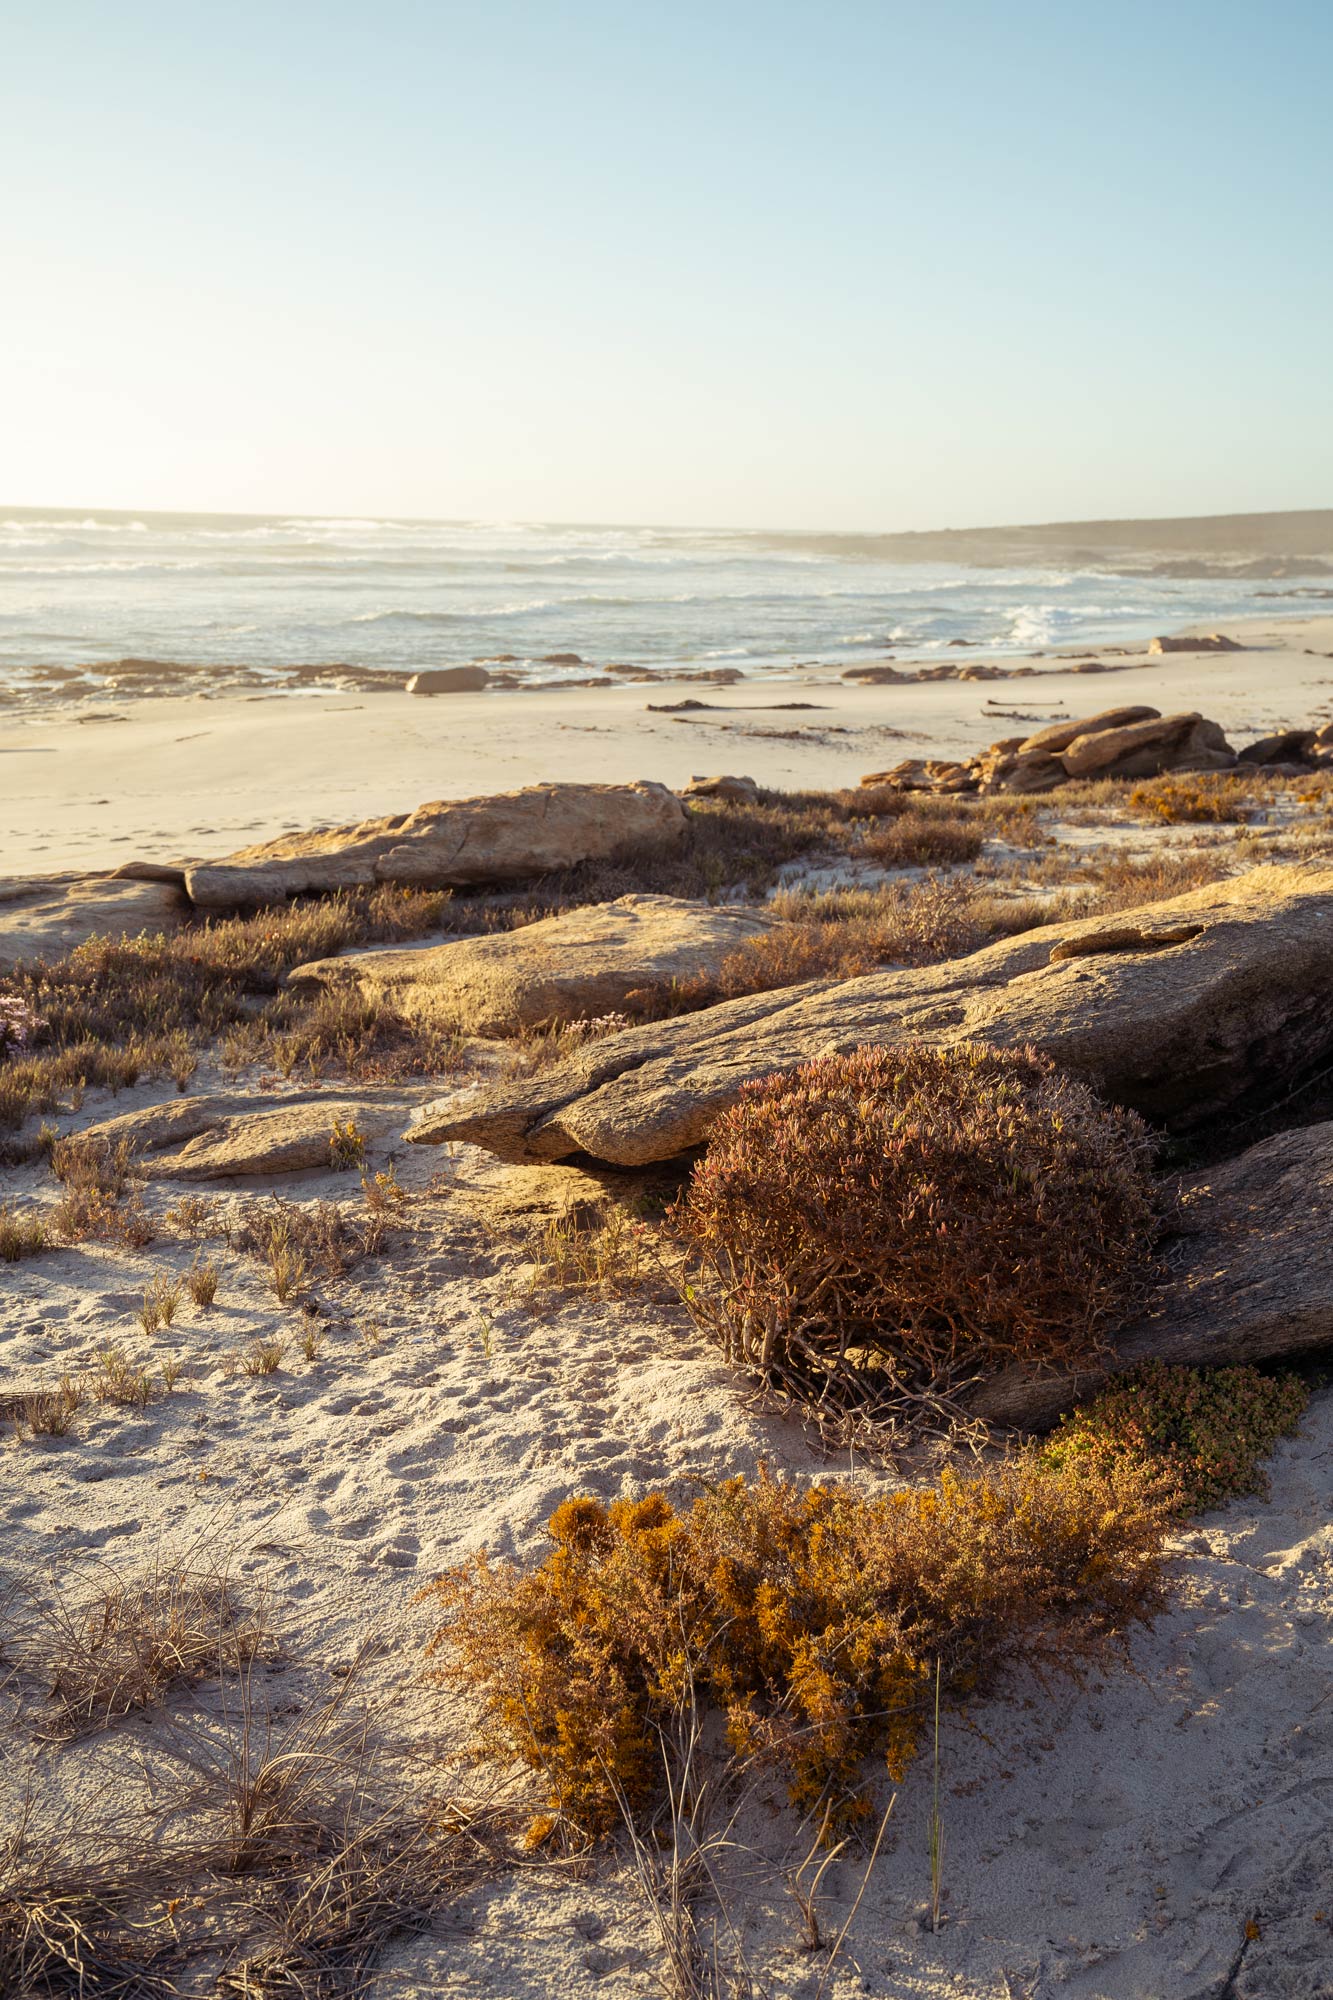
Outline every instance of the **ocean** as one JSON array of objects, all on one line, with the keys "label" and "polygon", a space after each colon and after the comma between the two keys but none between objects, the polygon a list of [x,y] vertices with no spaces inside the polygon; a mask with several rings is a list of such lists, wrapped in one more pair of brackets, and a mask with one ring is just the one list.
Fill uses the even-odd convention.
[{"label": "ocean", "polygon": [[[727,665],[764,677],[814,665],[838,668],[888,654],[927,660],[958,640],[995,654],[1082,647],[1300,606],[1261,603],[1273,590],[1251,577],[1198,580],[1050,567],[970,568],[941,563],[909,564],[828,547],[826,538],[703,530],[426,521],[15,512],[0,521],[0,685],[21,686],[25,667],[100,664],[131,656],[194,665],[229,664],[261,669],[334,662],[397,671],[507,657],[521,665],[568,653],[595,667],[615,663],[695,669]],[[542,678],[576,677],[586,666],[542,665]]]}]

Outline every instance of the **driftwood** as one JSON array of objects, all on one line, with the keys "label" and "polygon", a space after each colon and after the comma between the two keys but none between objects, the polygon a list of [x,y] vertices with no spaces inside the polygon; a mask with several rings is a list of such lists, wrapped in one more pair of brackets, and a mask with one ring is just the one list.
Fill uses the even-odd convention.
[{"label": "driftwood", "polygon": [[1124,1330],[1101,1365],[1073,1374],[1035,1374],[1013,1367],[977,1386],[964,1401],[969,1413],[995,1424],[1042,1430],[1113,1375],[1154,1359],[1191,1366],[1248,1363],[1297,1357],[1333,1344],[1333,1122],[1280,1133],[1208,1173],[1181,1178],[1174,1186],[1181,1199],[1180,1235],[1165,1246],[1166,1276],[1154,1314]]}]

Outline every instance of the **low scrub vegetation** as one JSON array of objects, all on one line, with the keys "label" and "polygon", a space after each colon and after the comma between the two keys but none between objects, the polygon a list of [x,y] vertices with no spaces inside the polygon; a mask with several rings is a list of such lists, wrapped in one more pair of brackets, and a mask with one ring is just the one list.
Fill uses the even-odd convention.
[{"label": "low scrub vegetation", "polygon": [[528,1283],[530,1297],[547,1290],[575,1290],[600,1298],[632,1297],[661,1282],[661,1265],[652,1226],[615,1205],[592,1217],[573,1215],[552,1217],[530,1240],[532,1268]]},{"label": "low scrub vegetation", "polygon": [[1267,1479],[1261,1461],[1298,1422],[1309,1398],[1304,1382],[1292,1375],[1268,1376],[1249,1366],[1197,1369],[1152,1362],[1065,1417],[1045,1447],[1044,1462],[1055,1469],[1103,1471],[1115,1464],[1132,1463],[1153,1479],[1176,1515],[1197,1514],[1241,1495],[1267,1492]]},{"label": "low scrub vegetation", "polygon": [[1137,785],[1130,794],[1129,807],[1143,818],[1168,824],[1193,823],[1243,823],[1251,818],[1256,804],[1253,781],[1217,772],[1174,773]]},{"label": "low scrub vegetation", "polygon": [[857,849],[858,855],[890,868],[947,865],[970,862],[980,855],[985,839],[985,825],[975,817],[943,817],[917,810],[881,823],[863,836]]},{"label": "low scrub vegetation", "polygon": [[333,1202],[321,1202],[305,1205],[276,1196],[246,1204],[239,1221],[226,1231],[229,1247],[257,1258],[268,1266],[275,1295],[282,1303],[297,1296],[314,1278],[333,1279],[343,1276],[365,1257],[380,1253],[390,1241],[386,1208],[371,1207],[361,1216]]},{"label": "low scrub vegetation", "polygon": [[[382,887],[182,929],[173,935],[119,941],[93,940],[58,961],[21,968],[7,978],[5,999],[28,1023],[23,1046],[11,1049],[0,1073],[0,1130],[16,1129],[31,1111],[54,1109],[64,1094],[95,1086],[122,1090],[146,1076],[172,1076],[183,1086],[195,1068],[194,1049],[247,1021],[278,995],[281,978],[295,965],[356,944],[416,936],[437,926],[448,901],[443,895]],[[310,1039],[321,1051],[347,1042],[347,1026],[320,1020]]]},{"label": "low scrub vegetation", "polygon": [[0,1262],[15,1263],[26,1257],[35,1255],[47,1247],[49,1239],[46,1221],[31,1209],[26,1211],[10,1203],[0,1203]]},{"label": "low scrub vegetation", "polygon": [[145,1577],[111,1575],[72,1599],[59,1596],[40,1619],[24,1650],[24,1667],[40,1674],[50,1691],[44,1726],[47,1735],[63,1740],[101,1730],[123,1715],[157,1704],[172,1689],[242,1667],[273,1646],[261,1619],[242,1608],[225,1576],[194,1564],[162,1561]]},{"label": "low scrub vegetation", "polygon": [[824,1058],[751,1084],[717,1122],[673,1218],[698,1267],[686,1297],[733,1362],[820,1394],[859,1386],[878,1395],[935,1396],[996,1365],[1015,1360],[1068,1363],[1088,1356],[1142,1297],[1150,1275],[1156,1213],[1147,1131],[1133,1114],[1111,1109],[1036,1053],[904,1045]]},{"label": "low scrub vegetation", "polygon": [[966,1481],[947,1473],[935,1486],[869,1498],[850,1488],[734,1478],[680,1514],[659,1494],[611,1505],[576,1497],[551,1517],[552,1553],[533,1570],[481,1556],[423,1592],[447,1613],[433,1644],[442,1676],[481,1695],[489,1752],[540,1773],[550,1813],[589,1838],[609,1834],[623,1809],[644,1806],[661,1780],[660,1732],[685,1703],[721,1710],[733,1753],[770,1759],[787,1773],[792,1802],[842,1827],[869,1813],[858,1767],[875,1752],[900,1776],[922,1743],[938,1684],[945,1706],[956,1707],[993,1688],[1005,1670],[1021,1665],[1069,1673],[1104,1655],[1110,1637],[1152,1616],[1162,1596],[1161,1514],[1143,1476],[1122,1463],[1085,1476],[1026,1457]]}]

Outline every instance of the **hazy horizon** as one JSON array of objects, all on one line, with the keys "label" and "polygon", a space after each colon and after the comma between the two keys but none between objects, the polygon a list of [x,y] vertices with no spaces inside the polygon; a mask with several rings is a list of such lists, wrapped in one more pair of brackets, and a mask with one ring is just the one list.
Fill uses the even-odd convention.
[{"label": "hazy horizon", "polygon": [[241,0],[220,15],[137,0],[111,13],[87,0],[54,0],[5,26],[0,151],[10,195],[0,226],[12,303],[0,328],[0,485],[27,507],[622,524],[864,533],[1315,508],[1333,492],[1333,428],[1324,418],[1333,267],[1320,252],[1333,146],[1323,100],[1333,53],[1333,14],[1312,4],[1123,6],[1102,14],[1025,0],[1002,12],[973,0],[931,17],[899,0],[633,10],[582,0],[559,12],[522,0],[476,8]]},{"label": "hazy horizon", "polygon": [[350,526],[360,520],[377,520],[403,526],[465,527],[470,526],[601,530],[641,533],[798,537],[856,540],[905,540],[912,537],[965,536],[1086,529],[1168,527],[1320,518],[1333,536],[1333,505],[1296,508],[1238,509],[1222,513],[1130,514],[1104,517],[1064,517],[1047,521],[1007,520],[936,522],[891,529],[864,523],[837,529],[814,522],[692,522],[657,520],[599,520],[552,516],[533,518],[351,512],[284,507],[257,509],[221,509],[187,506],[165,508],[124,504],[111,506],[98,503],[42,504],[0,501],[0,516],[76,520],[92,516],[132,519],[146,516],[198,522],[317,520]]}]

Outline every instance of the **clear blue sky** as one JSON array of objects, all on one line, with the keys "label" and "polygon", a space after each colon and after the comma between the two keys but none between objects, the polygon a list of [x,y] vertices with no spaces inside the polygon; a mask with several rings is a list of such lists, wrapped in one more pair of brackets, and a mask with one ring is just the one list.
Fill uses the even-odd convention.
[{"label": "clear blue sky", "polygon": [[1095,516],[1333,505],[1333,9],[1328,0],[1105,0],[909,0],[620,5],[594,0],[319,0],[11,2],[0,14],[0,502],[875,529]]}]

